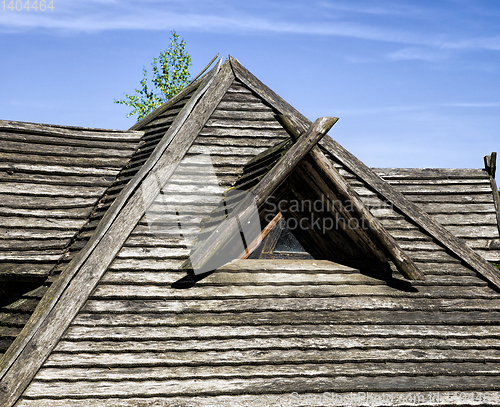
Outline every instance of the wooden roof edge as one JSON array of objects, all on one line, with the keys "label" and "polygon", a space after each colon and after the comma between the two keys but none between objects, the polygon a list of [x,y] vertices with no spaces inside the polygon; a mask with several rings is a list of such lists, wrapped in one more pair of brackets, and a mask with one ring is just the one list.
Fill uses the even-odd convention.
[{"label": "wooden roof edge", "polygon": [[81,133],[84,135],[101,134],[106,137],[112,137],[118,139],[129,139],[132,141],[139,141],[145,132],[130,129],[128,130],[123,130],[83,127],[48,124],[29,122],[5,120],[0,119],[0,130],[17,131],[24,133],[32,133],[46,135],[70,137],[75,135],[75,133]]},{"label": "wooden roof edge", "polygon": [[[12,407],[51,352],[119,250],[144,213],[147,206],[146,199],[153,200],[155,193],[160,191],[156,179],[157,172],[166,167],[170,169],[169,177],[191,145],[233,81],[234,77],[228,63],[223,65],[220,60],[216,67],[204,77],[202,82],[194,94],[178,115],[148,160],[115,200],[101,221],[89,242],[67,266],[57,281],[51,286],[38,305],[28,322],[0,361],[0,405]],[[175,152],[166,156],[162,155],[168,147]],[[175,137],[183,130],[187,137]]]},{"label": "wooden roof edge", "polygon": [[295,126],[300,132],[305,132],[311,123],[311,121],[304,116],[252,74],[236,59],[231,56],[229,56],[230,63],[236,78],[242,82],[272,106],[279,112],[288,116]]},{"label": "wooden roof edge", "polygon": [[222,59],[223,58],[219,59],[218,64],[209,72],[203,75],[206,71],[213,63],[217,58],[219,54],[217,54],[203,70],[197,75],[193,81],[192,81],[178,93],[159,107],[142,119],[133,125],[129,130],[139,130],[145,126],[152,121],[161,114],[170,108],[187,94],[200,85],[206,76],[208,75],[219,66]]},{"label": "wooden roof edge", "polygon": [[204,268],[211,260],[232,238],[240,232],[240,224],[246,224],[251,217],[255,206],[259,208],[265,201],[284,181],[292,172],[297,165],[326,134],[331,127],[337,122],[338,118],[332,117],[322,117],[313,122],[304,134],[285,154],[281,159],[260,181],[249,193],[241,203],[233,210],[228,218],[191,254],[190,258],[183,264],[184,268],[193,269],[195,274],[201,274],[207,272]]}]

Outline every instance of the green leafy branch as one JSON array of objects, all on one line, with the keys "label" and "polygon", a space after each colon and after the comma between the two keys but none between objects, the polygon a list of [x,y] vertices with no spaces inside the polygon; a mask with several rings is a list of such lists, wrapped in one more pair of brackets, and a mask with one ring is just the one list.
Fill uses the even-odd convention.
[{"label": "green leafy branch", "polygon": [[123,104],[132,107],[131,112],[127,114],[127,118],[136,114],[138,122],[174,96],[188,84],[190,80],[189,68],[191,64],[191,58],[185,49],[185,43],[183,39],[179,41],[179,37],[175,31],[172,31],[169,48],[160,54],[158,58],[153,58],[152,63],[152,83],[157,91],[148,89],[148,75],[147,70],[143,67],[143,76],[140,89],[136,89],[134,95],[125,94],[125,99],[119,100],[114,99],[116,104]]}]

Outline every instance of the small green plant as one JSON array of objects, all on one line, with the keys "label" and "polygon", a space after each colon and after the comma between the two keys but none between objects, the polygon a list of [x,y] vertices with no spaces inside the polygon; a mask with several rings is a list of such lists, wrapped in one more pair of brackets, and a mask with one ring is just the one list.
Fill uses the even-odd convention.
[{"label": "small green plant", "polygon": [[143,67],[143,77],[141,81],[141,88],[135,90],[135,95],[129,95],[125,94],[125,99],[119,100],[115,99],[114,103],[123,104],[132,107],[131,112],[127,114],[127,118],[136,114],[138,121],[142,119],[174,96],[188,84],[190,79],[189,68],[191,64],[191,58],[185,49],[185,44],[184,40],[180,40],[176,32],[172,31],[169,48],[160,54],[158,58],[153,58],[152,63],[152,77],[151,81],[155,89],[151,90],[148,86],[147,70]]}]

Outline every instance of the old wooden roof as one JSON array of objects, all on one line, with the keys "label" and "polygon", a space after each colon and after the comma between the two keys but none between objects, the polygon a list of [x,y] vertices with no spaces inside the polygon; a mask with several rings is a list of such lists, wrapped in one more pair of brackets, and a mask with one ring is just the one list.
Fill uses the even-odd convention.
[{"label": "old wooden roof", "polygon": [[[375,392],[404,404],[404,397],[419,397],[431,406],[437,396],[445,404],[450,391],[462,392],[463,397],[480,393],[495,404],[494,393],[499,390],[500,300],[496,271],[485,260],[499,260],[499,238],[491,176],[482,170],[445,170],[369,169],[328,137],[320,143],[322,152],[425,275],[425,281],[409,283],[397,272],[353,268],[326,260],[236,260],[184,290],[170,286],[187,274],[183,268],[200,223],[198,215],[218,206],[218,196],[237,181],[245,165],[258,154],[289,138],[275,115],[286,114],[302,132],[310,123],[241,66],[238,60],[230,59],[184,90],[178,96],[133,128],[145,132],[139,150],[131,151],[131,160],[100,194],[105,194],[85,228],[76,228],[64,262],[60,260],[57,272],[30,299],[42,298],[28,322],[29,312],[5,313],[3,328],[17,328],[10,338],[16,338],[1,361],[1,397],[3,405],[36,406],[104,406],[177,405],[181,406],[292,405],[329,404],[317,397],[337,397],[337,405],[357,405],[346,400],[350,392]],[[218,184],[207,184],[207,172],[214,171]]]}]

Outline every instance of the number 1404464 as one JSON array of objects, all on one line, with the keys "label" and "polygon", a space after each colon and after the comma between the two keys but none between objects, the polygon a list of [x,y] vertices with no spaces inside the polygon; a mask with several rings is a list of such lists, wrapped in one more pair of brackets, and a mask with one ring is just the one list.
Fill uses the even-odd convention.
[{"label": "number 1404464", "polygon": [[26,1],[18,0],[2,0],[1,3],[2,7],[2,11],[11,11],[15,12],[28,11],[46,11],[48,10],[53,11],[54,9],[53,0],[48,1],[44,0],[24,0]]}]

